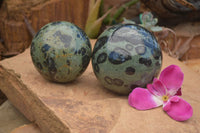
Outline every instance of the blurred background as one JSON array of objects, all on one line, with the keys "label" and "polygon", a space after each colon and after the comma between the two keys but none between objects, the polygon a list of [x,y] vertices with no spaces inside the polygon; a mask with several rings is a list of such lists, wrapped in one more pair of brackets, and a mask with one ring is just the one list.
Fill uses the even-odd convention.
[{"label": "blurred background", "polygon": [[[200,33],[200,26],[199,22],[200,18],[200,1],[194,0],[165,0],[161,1],[153,0],[1,0],[0,3],[0,60],[19,54],[29,47],[33,36],[41,27],[50,22],[57,21],[68,21],[74,23],[85,31],[89,37],[94,39],[98,37],[98,35],[108,27],[115,24],[123,22],[125,18],[139,24],[141,21],[141,13],[150,12],[157,21],[153,26],[159,26],[163,28],[155,34],[163,50],[171,56],[184,61],[192,59],[197,59],[200,57],[199,52],[200,49],[198,36]],[[153,21],[150,15],[149,21]],[[184,44],[185,41],[190,43]]]}]

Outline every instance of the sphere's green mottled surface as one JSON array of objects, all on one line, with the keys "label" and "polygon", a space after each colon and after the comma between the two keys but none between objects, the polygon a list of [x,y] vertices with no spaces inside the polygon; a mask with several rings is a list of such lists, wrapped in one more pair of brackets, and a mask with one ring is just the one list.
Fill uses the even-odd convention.
[{"label": "sphere's green mottled surface", "polygon": [[57,82],[61,82],[61,83],[73,81],[75,79],[83,73],[87,67],[89,63],[91,55],[91,45],[89,40],[86,34],[78,27],[71,23],[62,21],[57,21],[59,22],[53,22],[48,24],[41,28],[37,34],[34,37],[31,44],[31,55],[33,63],[36,68],[42,76],[46,79]]},{"label": "sphere's green mottled surface", "polygon": [[152,82],[153,78],[158,74],[161,68],[162,62],[162,53],[160,48],[154,36],[150,32],[143,28],[137,25],[129,24],[119,24],[108,29],[103,32],[99,37],[94,47],[93,52],[92,60],[93,70],[97,78],[102,84],[106,88],[114,92],[121,94],[127,94],[131,92],[134,88],[139,87],[146,87],[147,84]]}]

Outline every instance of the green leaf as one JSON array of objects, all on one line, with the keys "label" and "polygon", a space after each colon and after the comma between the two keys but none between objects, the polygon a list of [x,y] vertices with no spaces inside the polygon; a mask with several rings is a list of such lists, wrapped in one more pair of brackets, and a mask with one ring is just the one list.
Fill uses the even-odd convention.
[{"label": "green leaf", "polygon": [[90,0],[89,8],[89,12],[88,17],[86,22],[85,31],[87,33],[90,26],[97,20],[99,12],[100,4],[101,4],[101,0],[97,0],[95,3],[95,0]]},{"label": "green leaf", "polygon": [[96,38],[98,36],[102,23],[104,19],[115,7],[113,7],[113,8],[107,11],[103,16],[98,19],[89,27],[88,28],[87,32],[86,33],[89,37],[90,38]]},{"label": "green leaf", "polygon": [[138,0],[132,0],[128,2],[119,7],[117,11],[115,13],[112,18],[110,18],[109,26],[110,25],[114,23],[112,22],[117,22],[117,18],[118,20],[123,13],[124,13],[127,8],[137,3],[138,2],[140,1]]}]

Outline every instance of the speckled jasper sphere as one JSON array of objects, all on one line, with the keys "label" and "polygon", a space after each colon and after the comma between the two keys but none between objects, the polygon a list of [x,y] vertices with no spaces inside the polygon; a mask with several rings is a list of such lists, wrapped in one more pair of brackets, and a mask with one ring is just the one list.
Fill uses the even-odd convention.
[{"label": "speckled jasper sphere", "polygon": [[158,74],[161,68],[162,60],[162,53],[160,48],[154,36],[147,30],[137,25],[129,24],[120,24],[112,27],[106,30],[99,36],[93,50],[92,63],[94,72],[97,78],[102,84],[106,88],[117,93],[122,94],[127,94],[131,92],[134,88],[139,87],[146,87],[147,84],[152,82],[153,78]]},{"label": "speckled jasper sphere", "polygon": [[57,82],[61,82],[61,83],[73,81],[75,79],[83,73],[87,67],[89,63],[91,55],[91,45],[89,40],[87,36],[80,28],[75,25],[71,23],[62,21],[57,21],[59,22],[53,22],[48,24],[41,28],[37,34],[34,37],[32,41],[31,48],[31,55],[33,63],[36,68],[42,76],[46,79]]}]

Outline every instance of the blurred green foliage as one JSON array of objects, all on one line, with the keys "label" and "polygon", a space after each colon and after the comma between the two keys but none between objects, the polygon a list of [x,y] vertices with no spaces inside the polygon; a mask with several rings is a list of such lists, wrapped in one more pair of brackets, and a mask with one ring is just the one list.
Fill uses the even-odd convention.
[{"label": "blurred green foliage", "polygon": [[[85,31],[89,38],[97,38],[98,35],[101,28],[103,22],[106,25],[112,25],[118,23],[116,22],[120,22],[118,20],[120,17],[124,12],[127,8],[139,2],[139,0],[131,0],[126,3],[122,4],[123,5],[118,5],[114,6],[104,13],[103,12],[103,0],[90,0],[89,5],[89,9],[88,16],[85,27]],[[112,12],[117,8],[118,8],[113,14]]]}]

